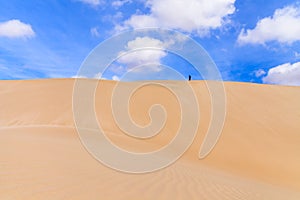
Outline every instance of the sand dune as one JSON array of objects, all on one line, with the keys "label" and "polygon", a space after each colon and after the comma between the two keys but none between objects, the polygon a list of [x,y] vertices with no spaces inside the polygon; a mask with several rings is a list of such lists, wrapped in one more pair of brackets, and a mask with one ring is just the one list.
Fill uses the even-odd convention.
[{"label": "sand dune", "polygon": [[[201,118],[196,138],[191,146],[179,160],[167,168],[155,172],[137,175],[119,172],[104,166],[91,156],[83,146],[75,129],[72,110],[72,96],[74,79],[53,79],[48,80],[0,81],[0,199],[139,199],[273,199],[300,199],[300,87],[293,87],[225,82],[227,101],[227,114],[222,135],[212,152],[204,159],[198,160],[199,150],[210,122],[211,112],[210,96],[204,81],[189,82],[196,93],[201,114]],[[177,100],[169,93],[156,87],[148,87],[132,96],[129,110],[136,124],[144,125],[150,122],[148,108],[154,103],[164,104],[168,117],[166,123],[159,135],[147,140],[137,140],[124,134],[114,122],[110,107],[111,95],[117,81],[101,81],[96,93],[96,112],[99,121],[109,139],[120,147],[130,151],[143,152],[152,151],[165,145],[174,135],[180,121],[180,114]],[[173,86],[180,88],[182,82],[172,82]],[[137,83],[118,83],[124,86]]]}]

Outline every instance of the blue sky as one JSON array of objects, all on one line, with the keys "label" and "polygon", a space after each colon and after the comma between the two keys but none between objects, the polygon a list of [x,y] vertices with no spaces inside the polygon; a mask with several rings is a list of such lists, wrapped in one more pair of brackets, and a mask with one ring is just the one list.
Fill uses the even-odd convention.
[{"label": "blue sky", "polygon": [[[216,64],[221,73],[223,79],[227,81],[237,81],[291,85],[300,85],[300,2],[289,0],[282,1],[274,0],[138,0],[114,0],[110,1],[94,0],[59,0],[29,1],[12,0],[8,1],[0,1],[0,79],[26,79],[75,77],[81,64],[88,55],[90,51],[103,41],[120,32],[135,28],[154,27],[173,29],[188,35],[204,47]],[[171,55],[159,54],[150,54],[157,62],[170,66],[184,74],[193,74],[195,78],[200,78],[190,67],[181,60]],[[119,79],[121,75],[120,68],[125,72],[131,62],[127,60],[119,65],[112,65],[110,72],[102,76],[108,79]],[[171,78],[167,76],[160,76],[161,80]],[[154,37],[152,41],[140,41],[143,42],[157,42]],[[137,79],[142,76],[137,76],[131,79]],[[143,73],[144,79],[148,73]]]}]

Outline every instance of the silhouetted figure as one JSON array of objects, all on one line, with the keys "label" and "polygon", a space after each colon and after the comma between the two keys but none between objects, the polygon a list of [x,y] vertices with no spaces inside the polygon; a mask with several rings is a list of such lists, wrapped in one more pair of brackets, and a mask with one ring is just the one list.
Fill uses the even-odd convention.
[{"label": "silhouetted figure", "polygon": [[191,75],[189,75],[189,81],[191,81]]}]

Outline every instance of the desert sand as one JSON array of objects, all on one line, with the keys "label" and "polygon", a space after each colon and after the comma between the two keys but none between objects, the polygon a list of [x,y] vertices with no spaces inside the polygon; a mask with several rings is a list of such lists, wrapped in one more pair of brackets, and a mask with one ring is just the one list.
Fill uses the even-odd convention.
[{"label": "desert sand", "polygon": [[[180,159],[170,166],[155,172],[143,174],[128,174],[108,168],[95,159],[82,145],[74,125],[72,109],[72,93],[75,79],[47,79],[41,80],[0,81],[0,200],[25,199],[136,199],[204,199],[210,200],[241,199],[290,199],[300,200],[300,87],[295,87],[229,82],[224,83],[227,97],[227,114],[221,137],[214,149],[206,158],[200,160],[198,156],[199,150],[210,122],[211,109],[209,94],[204,81],[193,81],[189,82],[196,93],[201,114],[201,118],[196,138],[191,146]],[[156,87],[149,87],[133,96],[130,102],[130,113],[137,124],[148,124],[150,119],[147,110],[152,103],[164,104],[169,116],[160,134],[148,140],[138,140],[125,135],[114,122],[110,107],[110,96],[117,81],[101,81],[101,86],[97,89],[95,106],[98,119],[109,139],[117,145],[130,151],[143,152],[152,151],[165,145],[173,137],[180,119],[180,114],[177,107],[178,103],[173,97]],[[172,82],[177,87],[181,88],[181,82]],[[133,84],[120,82],[119,84]]]}]

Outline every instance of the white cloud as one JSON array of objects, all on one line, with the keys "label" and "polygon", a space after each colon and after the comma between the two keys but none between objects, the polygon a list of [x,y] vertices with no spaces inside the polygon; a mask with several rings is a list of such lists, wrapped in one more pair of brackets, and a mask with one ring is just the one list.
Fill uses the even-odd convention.
[{"label": "white cloud", "polygon": [[115,0],[117,1],[113,1],[112,4],[113,7],[116,8],[122,7],[124,4],[128,3],[132,3],[132,0]]},{"label": "white cloud", "polygon": [[35,32],[32,30],[31,25],[24,23],[16,19],[15,19],[4,22],[1,22],[0,25],[0,37],[17,38],[29,38],[35,36]]},{"label": "white cloud", "polygon": [[234,7],[235,0],[146,0],[146,5],[150,10],[150,14],[136,14],[131,16],[122,26],[118,26],[117,29],[124,29],[130,27],[137,28],[154,27],[158,27],[176,29],[190,33],[195,32],[200,35],[208,34],[209,30],[219,28],[227,22],[226,18],[231,14],[235,13],[235,5]]},{"label": "white cloud", "polygon": [[118,76],[115,75],[111,78],[113,79],[111,80],[120,81],[120,78]]},{"label": "white cloud", "polygon": [[266,73],[263,69],[259,69],[259,70],[254,71],[255,76],[258,78],[263,76],[267,74]]},{"label": "white cloud", "polygon": [[[139,65],[147,64],[152,63],[160,63],[160,60],[168,54],[163,50],[166,46],[167,44],[157,39],[149,37],[137,37],[136,39],[128,42],[126,47],[126,51],[123,51],[118,54],[122,57],[120,57],[118,61],[118,62],[126,65],[128,69],[130,69]],[[147,47],[156,48],[157,48],[157,50],[153,49],[147,49]],[[128,51],[133,51],[129,53],[125,53]]]},{"label": "white cloud", "polygon": [[88,4],[92,6],[96,7],[103,3],[103,1],[101,0],[76,0],[86,4]]},{"label": "white cloud", "polygon": [[262,79],[264,83],[278,84],[287,85],[295,85],[300,86],[300,62],[298,62],[293,64],[289,63],[283,64],[270,69],[268,72],[267,76],[263,77],[263,79]]},{"label": "white cloud", "polygon": [[70,78],[81,79],[86,79],[88,77],[79,75],[75,75]]},{"label": "white cloud", "polygon": [[100,35],[100,34],[97,27],[94,27],[90,29],[90,31],[91,35],[95,37],[99,37]]},{"label": "white cloud", "polygon": [[[100,72],[96,74],[95,75],[95,76],[91,78],[96,79],[100,79],[105,80],[107,79],[101,75],[103,74]],[[75,75],[70,78],[81,79],[87,79],[89,78],[87,76],[79,75]],[[92,77],[89,77],[90,78]]]},{"label": "white cloud", "polygon": [[296,41],[300,40],[300,6],[287,6],[283,8],[276,10],[272,17],[267,17],[260,20],[256,25],[255,29],[242,30],[238,38],[238,42],[241,44],[251,43],[252,44],[265,44],[266,42],[277,41],[281,43],[286,43],[290,44]]}]

